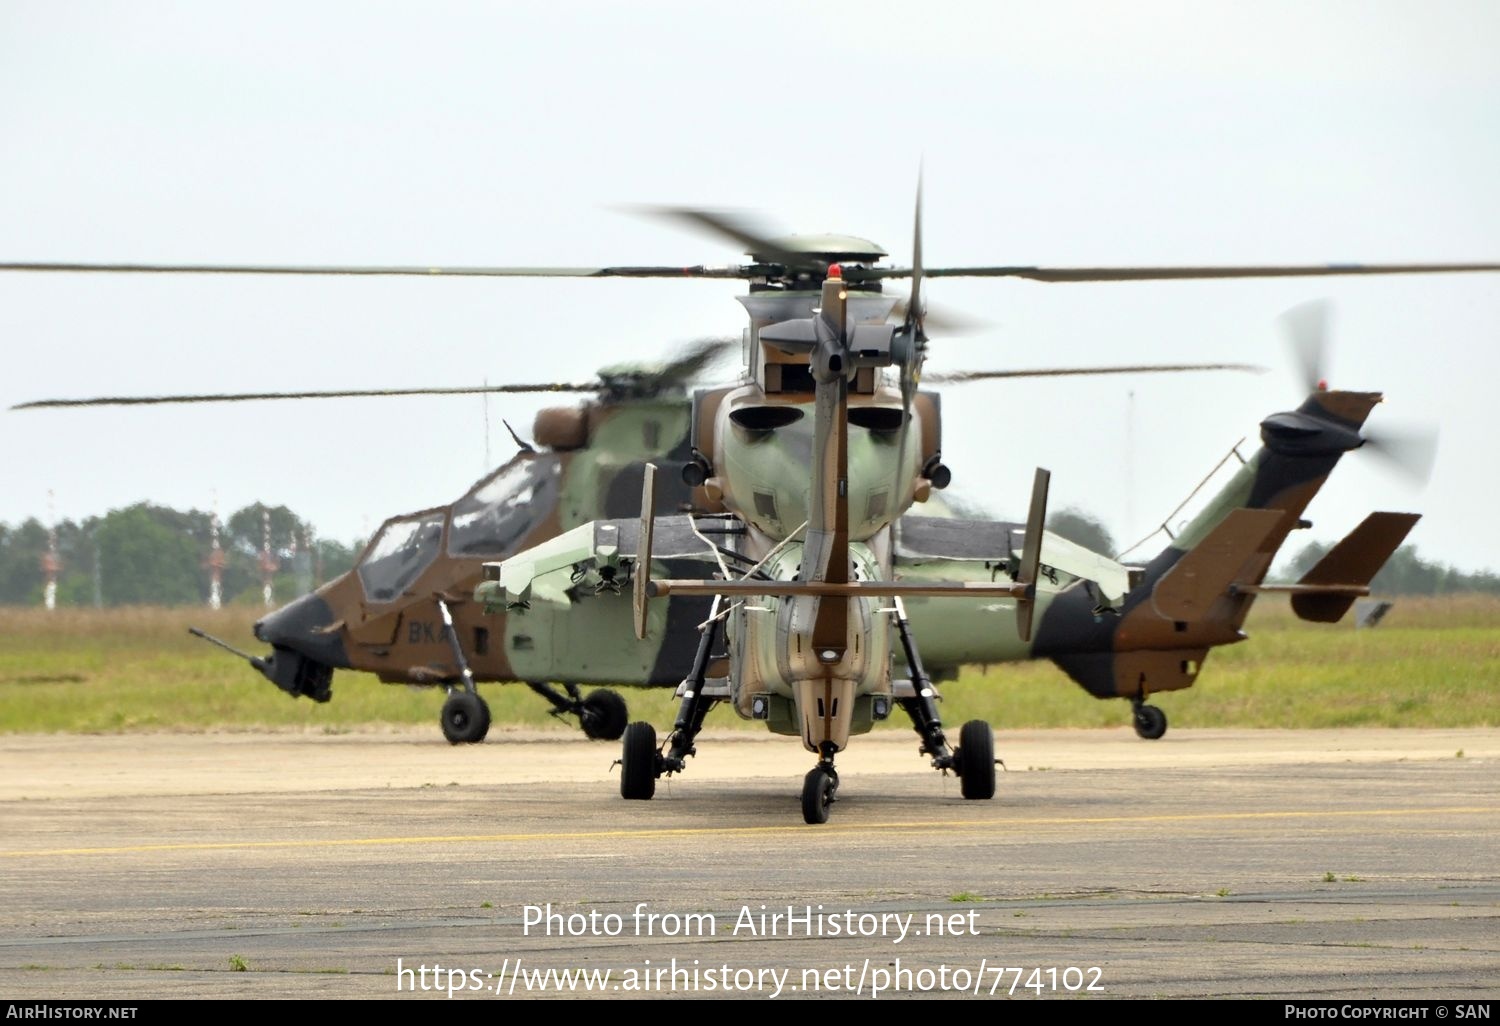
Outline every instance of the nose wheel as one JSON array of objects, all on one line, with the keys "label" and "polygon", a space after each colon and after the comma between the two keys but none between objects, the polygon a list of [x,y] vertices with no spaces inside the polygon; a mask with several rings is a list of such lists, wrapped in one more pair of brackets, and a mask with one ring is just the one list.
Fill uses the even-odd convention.
[{"label": "nose wheel", "polygon": [[452,744],[473,744],[483,740],[492,722],[489,707],[476,692],[455,689],[451,691],[441,710],[440,721],[444,736]]},{"label": "nose wheel", "polygon": [[1146,704],[1138,696],[1133,702],[1133,723],[1135,731],[1141,739],[1153,740],[1161,738],[1167,731],[1167,717],[1164,711],[1154,705]]}]

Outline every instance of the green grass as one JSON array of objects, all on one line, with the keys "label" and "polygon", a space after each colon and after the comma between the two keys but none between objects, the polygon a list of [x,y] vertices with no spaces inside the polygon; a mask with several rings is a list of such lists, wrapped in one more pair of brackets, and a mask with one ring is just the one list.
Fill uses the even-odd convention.
[{"label": "green grass", "polygon": [[[322,705],[284,695],[242,661],[187,634],[188,624],[199,626],[253,653],[266,650],[250,634],[255,611],[182,609],[62,610],[7,609],[0,613],[0,732],[115,731],[293,728],[338,732],[388,725],[436,725],[442,689],[379,684],[372,675],[340,670],[331,702]],[[1175,727],[1500,726],[1500,598],[1467,596],[1447,599],[1403,599],[1375,630],[1302,623],[1282,603],[1262,601],[1247,624],[1250,641],[1212,652],[1195,687],[1154,697]],[[1094,700],[1047,661],[971,668],[943,687],[943,721],[955,726],[971,718],[987,719],[999,728],[1116,727],[1130,722],[1124,702]],[[497,727],[561,725],[529,690],[519,685],[487,685],[482,688]],[[623,689],[634,718],[670,725],[677,708],[670,689]],[[763,729],[719,708],[708,726]],[[883,729],[910,730],[899,712]]]}]

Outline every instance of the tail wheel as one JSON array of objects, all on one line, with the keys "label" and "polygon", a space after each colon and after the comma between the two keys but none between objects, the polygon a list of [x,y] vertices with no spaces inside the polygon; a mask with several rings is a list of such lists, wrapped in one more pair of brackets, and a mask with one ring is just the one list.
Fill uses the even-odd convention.
[{"label": "tail wheel", "polygon": [[828,770],[822,767],[815,767],[806,775],[802,792],[802,809],[805,822],[809,824],[819,824],[828,822],[837,785],[837,778]]},{"label": "tail wheel", "polygon": [[658,749],[654,727],[647,722],[637,722],[628,725],[623,732],[620,787],[622,798],[629,800],[649,800],[654,796],[657,774]]},{"label": "tail wheel", "polygon": [[449,695],[441,710],[440,721],[445,738],[452,744],[477,743],[483,740],[491,724],[490,708],[477,693],[458,690]]},{"label": "tail wheel", "polygon": [[973,800],[993,799],[996,787],[993,731],[986,721],[974,720],[965,723],[961,728],[959,745],[954,754],[963,798]]},{"label": "tail wheel", "polygon": [[1147,704],[1142,704],[1134,711],[1134,727],[1136,732],[1141,738],[1151,740],[1159,739],[1166,733],[1168,723],[1166,713],[1158,707]]},{"label": "tail wheel", "polygon": [[592,692],[581,701],[579,709],[580,724],[585,735],[591,739],[616,740],[622,737],[628,723],[628,710],[625,700],[613,691],[597,690]]}]

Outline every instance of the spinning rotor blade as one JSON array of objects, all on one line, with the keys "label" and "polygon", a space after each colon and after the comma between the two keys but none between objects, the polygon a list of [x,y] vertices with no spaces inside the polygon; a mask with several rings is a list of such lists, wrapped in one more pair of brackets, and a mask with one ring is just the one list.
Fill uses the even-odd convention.
[{"label": "spinning rotor blade", "polygon": [[[904,325],[893,337],[893,344],[899,338],[904,351],[900,355],[899,380],[902,403],[902,416],[896,447],[896,477],[890,501],[898,508],[905,500],[904,462],[905,444],[909,433],[912,403],[920,383],[921,366],[925,358],[926,338],[924,331],[924,311],[921,293],[922,271],[922,234],[921,229],[922,179],[919,171],[913,229],[913,262],[910,294],[906,304]],[[919,454],[918,465],[927,454]]]},{"label": "spinning rotor blade", "polygon": [[45,408],[148,405],[230,402],[290,399],[315,399],[428,395],[458,395],[496,393],[575,392],[591,392],[600,390],[603,386],[599,384],[554,383],[538,385],[503,385],[442,388],[351,390],[287,392],[234,393],[187,395],[116,397],[99,397],[83,399],[52,399],[29,402],[12,406],[12,410]]},{"label": "spinning rotor blade", "polygon": [[[943,335],[951,335],[971,333],[983,330],[990,326],[987,322],[947,307],[935,309],[924,301],[923,326],[930,324]],[[903,298],[897,301],[892,309],[891,316],[897,321],[904,322],[908,319],[909,299]]]},{"label": "spinning rotor blade", "polygon": [[1329,344],[1330,307],[1326,301],[1316,300],[1292,308],[1282,315],[1281,324],[1285,332],[1300,374],[1305,393],[1324,386]]},{"label": "spinning rotor blade", "polygon": [[1018,634],[1023,642],[1030,642],[1035,609],[1035,589],[1040,567],[1040,557],[1050,483],[1050,471],[1037,467],[1035,473],[1019,568],[1014,581],[1027,587],[1027,593],[1016,600],[1016,618]]},{"label": "spinning rotor blade", "polygon": [[638,208],[640,212],[653,217],[683,222],[695,229],[717,237],[726,239],[743,246],[748,254],[761,259],[791,266],[806,265],[826,268],[826,261],[788,250],[772,239],[768,233],[758,226],[752,226],[744,215],[721,211],[663,206]]},{"label": "spinning rotor blade", "polygon": [[677,356],[659,368],[611,374],[610,379],[584,383],[561,383],[516,384],[398,389],[335,390],[167,395],[163,396],[111,396],[80,399],[52,399],[29,402],[13,406],[12,410],[44,408],[153,405],[299,399],[323,399],[433,395],[456,395],[602,392],[643,396],[680,386],[693,378],[739,340],[726,337],[697,340],[682,348]]},{"label": "spinning rotor blade", "polygon": [[1364,444],[1360,450],[1374,454],[1417,485],[1425,485],[1430,478],[1435,463],[1438,438],[1437,429],[1430,427],[1391,428],[1380,432],[1364,431]]},{"label": "spinning rotor blade", "polygon": [[[1315,300],[1293,308],[1282,315],[1280,323],[1287,336],[1305,391],[1309,392],[1327,390],[1326,367],[1331,348],[1330,339],[1331,306],[1326,300]],[[1415,484],[1425,484],[1430,478],[1435,461],[1438,435],[1436,428],[1428,426],[1410,426],[1363,432],[1360,450],[1375,455]]]},{"label": "spinning rotor blade", "polygon": [[683,383],[695,377],[726,352],[741,341],[737,338],[721,337],[701,340],[688,345],[673,359],[651,375],[661,387]]},{"label": "spinning rotor blade", "polygon": [[1033,369],[1000,371],[967,371],[931,374],[927,376],[927,382],[938,384],[956,384],[982,380],[1017,378],[1065,376],[1108,375],[1139,373],[1202,371],[1217,371],[1221,370],[1264,373],[1266,368],[1258,365],[1231,363],[1208,363],[1204,364],[1174,364]]},{"label": "spinning rotor blade", "polygon": [[696,278],[739,279],[753,276],[748,269],[728,266],[622,266],[583,268],[559,267],[450,267],[338,265],[316,266],[233,264],[153,264],[30,262],[2,262],[0,271],[189,274],[373,276],[582,278],[624,277],[639,278]]},{"label": "spinning rotor blade", "polygon": [[[926,268],[922,273],[928,277],[1011,277],[1053,283],[1289,277],[1474,272],[1500,270],[1500,263],[1449,263],[1445,264],[1369,264],[1194,266],[1120,267],[1083,267],[1071,268],[1024,266],[991,266]],[[893,278],[910,276],[912,270],[899,268],[872,268],[863,270],[863,276],[870,278]]]}]

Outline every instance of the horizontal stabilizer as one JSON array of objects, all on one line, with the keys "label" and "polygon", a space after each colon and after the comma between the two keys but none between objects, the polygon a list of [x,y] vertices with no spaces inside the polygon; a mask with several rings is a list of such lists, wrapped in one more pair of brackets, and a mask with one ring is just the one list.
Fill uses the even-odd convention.
[{"label": "horizontal stabilizer", "polygon": [[[1421,515],[1378,512],[1371,514],[1353,531],[1333,547],[1299,580],[1298,585],[1325,588],[1334,586],[1364,589],[1405,539]],[[1357,595],[1310,591],[1305,593],[1294,593],[1290,603],[1300,619],[1317,622],[1337,622],[1354,602]]]},{"label": "horizontal stabilizer", "polygon": [[1204,619],[1217,600],[1231,593],[1231,588],[1286,515],[1278,510],[1240,508],[1232,511],[1200,542],[1183,556],[1156,584],[1152,593],[1152,604],[1158,615],[1169,620],[1191,622]]}]

